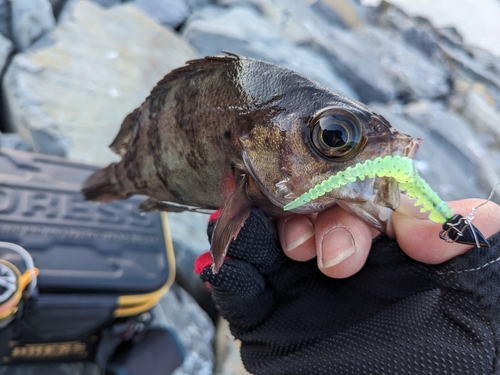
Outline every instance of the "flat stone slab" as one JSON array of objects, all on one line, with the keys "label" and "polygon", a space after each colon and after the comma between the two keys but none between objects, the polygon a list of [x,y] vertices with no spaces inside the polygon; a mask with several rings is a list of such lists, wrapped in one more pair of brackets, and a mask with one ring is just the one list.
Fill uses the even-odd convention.
[{"label": "flat stone slab", "polygon": [[4,97],[7,103],[9,122],[13,129],[32,141],[37,151],[43,151],[32,135],[32,131],[44,131],[53,135],[53,141],[63,145],[69,158],[103,165],[118,159],[108,148],[117,133],[124,117],[142,103],[156,83],[171,70],[183,65],[186,61],[197,57],[195,51],[173,31],[156,23],[131,4],[105,9],[92,2],[82,0],[71,3],[71,9],[65,11],[56,29],[35,43],[27,52],[16,55],[7,71],[3,84]]}]

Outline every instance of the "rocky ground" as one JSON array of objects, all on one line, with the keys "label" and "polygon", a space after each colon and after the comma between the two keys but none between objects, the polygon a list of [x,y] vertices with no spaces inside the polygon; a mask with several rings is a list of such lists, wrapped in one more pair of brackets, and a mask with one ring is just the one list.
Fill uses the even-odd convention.
[{"label": "rocky ground", "polygon": [[[378,111],[398,129],[425,139],[417,157],[417,166],[422,175],[443,198],[486,197],[493,186],[500,181],[500,60],[488,51],[465,44],[460,34],[453,27],[439,28],[423,17],[410,17],[397,7],[385,2],[376,7],[364,7],[356,0],[72,0],[0,0],[0,70],[2,74],[0,145],[67,157],[85,162],[103,165],[118,158],[107,147],[116,134],[123,117],[142,102],[156,82],[172,69],[193,58],[227,51],[276,63],[298,71],[345,95],[358,99]],[[179,282],[194,295],[201,293],[191,274],[192,260],[208,247],[205,237],[206,216],[194,214],[172,214],[170,218],[173,237],[178,252]],[[199,339],[209,349],[212,338],[207,318],[200,311],[200,323],[183,339],[191,345],[186,367],[177,374],[210,373],[214,358],[192,343]],[[219,367],[218,373],[235,372]],[[197,337],[196,330],[208,333]],[[167,316],[170,304],[164,305]]]}]

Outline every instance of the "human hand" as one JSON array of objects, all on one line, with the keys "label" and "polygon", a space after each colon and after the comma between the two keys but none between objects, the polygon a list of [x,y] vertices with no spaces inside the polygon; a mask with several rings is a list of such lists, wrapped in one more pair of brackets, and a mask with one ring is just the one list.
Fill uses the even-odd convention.
[{"label": "human hand", "polygon": [[[395,373],[416,374],[489,374],[498,372],[498,354],[500,346],[500,288],[500,234],[489,237],[491,248],[475,249],[441,264],[432,266],[414,260],[404,254],[394,240],[382,234],[374,239],[365,266],[352,277],[337,279],[325,276],[318,268],[316,260],[297,262],[286,257],[279,243],[274,222],[258,210],[252,210],[239,235],[229,246],[228,255],[217,274],[213,274],[209,253],[197,259],[197,268],[203,280],[211,284],[212,296],[222,316],[229,320],[232,334],[241,341],[241,357],[248,371],[258,375],[297,374],[380,374]],[[425,228],[416,242],[423,247],[435,242],[430,236],[424,224],[417,222],[416,226]],[[485,205],[474,222],[486,236],[489,223],[484,211]],[[462,201],[452,207],[456,212],[460,206],[467,209],[478,202]],[[498,206],[492,204],[490,212],[498,222]],[[444,242],[438,238],[439,226],[431,232],[437,239],[436,246]],[[216,223],[211,221],[208,229],[209,237]],[[397,218],[405,234],[404,218]]]},{"label": "human hand", "polygon": [[[358,217],[351,214],[339,207],[335,206],[320,213],[311,215],[295,215],[279,219],[276,223],[282,247],[289,258],[299,261],[307,261],[317,256],[318,268],[326,275],[333,278],[343,278],[351,276],[360,270],[365,263],[369,253],[373,239],[381,234]],[[403,251],[412,258],[421,262],[431,264],[439,264],[466,252],[471,246],[454,243],[447,243],[438,237],[442,224],[435,223],[427,219],[428,213],[420,213],[419,207],[413,207],[413,202],[406,195],[401,195],[401,204],[397,211],[392,214],[393,224],[397,242]],[[477,211],[473,222],[486,238],[500,231],[500,206],[492,202],[488,202]],[[480,205],[485,200],[475,199],[447,202],[454,213],[459,213],[465,216],[471,212],[472,208]]]}]

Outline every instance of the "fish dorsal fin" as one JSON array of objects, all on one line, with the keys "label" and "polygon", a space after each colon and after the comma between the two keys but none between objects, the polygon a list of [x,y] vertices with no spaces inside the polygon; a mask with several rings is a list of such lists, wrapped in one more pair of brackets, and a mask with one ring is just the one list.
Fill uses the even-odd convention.
[{"label": "fish dorsal fin", "polygon": [[210,70],[219,69],[224,65],[229,65],[233,64],[240,59],[238,56],[231,54],[228,56],[210,56],[200,59],[187,61],[185,65],[172,71],[159,81],[141,106],[126,116],[116,137],[110,146],[111,150],[120,156],[124,156],[127,151],[135,126],[140,126],[139,119],[144,110],[148,110],[153,112],[164,105],[164,96],[175,84],[179,80],[188,80],[193,76]]},{"label": "fish dorsal fin", "polygon": [[120,156],[124,156],[127,151],[134,125],[137,119],[139,109],[135,109],[134,111],[127,115],[123,121],[120,129],[117,135],[114,140],[109,147],[114,152]]},{"label": "fish dorsal fin", "polygon": [[231,241],[237,237],[246,220],[250,214],[253,204],[246,192],[247,180],[245,176],[240,182],[225,203],[222,209],[213,232],[211,247],[213,262],[213,270],[216,274],[222,265]]},{"label": "fish dorsal fin", "polygon": [[223,65],[231,66],[243,58],[233,54],[229,54],[228,56],[207,56],[203,58],[191,60],[187,61],[185,65],[173,70],[160,80],[152,90],[150,94],[146,99],[146,101],[153,99],[157,96],[161,95],[165,90],[169,90],[176,81],[180,79],[183,80],[189,79],[195,75],[205,72],[220,69]]}]

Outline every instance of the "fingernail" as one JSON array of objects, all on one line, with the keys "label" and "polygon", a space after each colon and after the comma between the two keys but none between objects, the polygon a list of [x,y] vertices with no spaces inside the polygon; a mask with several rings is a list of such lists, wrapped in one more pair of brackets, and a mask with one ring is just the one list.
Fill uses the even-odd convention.
[{"label": "fingernail", "polygon": [[[314,228],[312,224],[307,218],[300,216],[292,216],[284,221],[283,225],[284,239],[285,243],[283,247],[287,253],[295,249],[302,244],[315,235]],[[299,227],[302,229],[299,231],[289,229],[291,228],[295,228]],[[301,221],[300,226],[296,224],[299,220]],[[305,227],[308,228],[305,232],[304,229],[304,223],[306,224]]]},{"label": "fingernail", "polygon": [[334,227],[325,233],[320,243],[319,250],[320,267],[324,269],[332,267],[340,263],[351,256],[356,252],[355,243],[352,235],[348,230],[343,227]]}]

